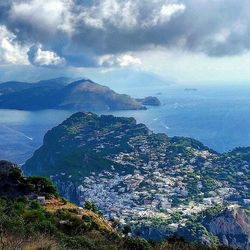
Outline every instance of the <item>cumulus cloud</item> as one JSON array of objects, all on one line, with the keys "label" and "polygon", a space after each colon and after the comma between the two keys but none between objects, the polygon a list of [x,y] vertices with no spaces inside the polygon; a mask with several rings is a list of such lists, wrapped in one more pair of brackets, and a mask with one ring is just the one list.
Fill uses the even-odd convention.
[{"label": "cumulus cloud", "polygon": [[39,66],[52,66],[57,67],[66,65],[65,64],[65,59],[59,56],[54,52],[53,51],[45,50],[42,49],[42,45],[37,45],[39,46],[34,46],[31,48],[30,49],[28,53],[30,62],[34,65]]},{"label": "cumulus cloud", "polygon": [[31,38],[37,34],[39,35],[46,34],[46,38],[48,38],[48,35],[53,35],[60,31],[70,33],[72,32],[71,20],[73,17],[71,13],[71,8],[73,5],[73,0],[46,0],[42,1],[38,0],[24,0],[26,1],[18,0],[12,0],[10,6],[8,13],[9,19],[9,24],[17,27],[21,29],[23,28],[28,33],[24,35],[31,35]]},{"label": "cumulus cloud", "polygon": [[73,25],[76,31],[72,36],[74,46],[81,46],[87,50],[93,51],[98,54],[107,54],[127,52],[128,51],[142,49],[148,46],[164,43],[167,45],[167,38],[168,34],[164,32],[170,24],[172,20],[179,17],[185,10],[185,4],[174,1],[166,0],[143,1],[137,0],[98,0],[94,1],[88,1],[91,3],[86,6],[82,0],[82,4],[78,6]]},{"label": "cumulus cloud", "polygon": [[71,57],[79,54],[79,50],[86,51],[98,55],[121,53],[130,50],[140,49],[144,46],[151,44],[158,43],[157,26],[163,26],[169,23],[173,19],[185,11],[185,5],[181,3],[171,3],[174,1],[164,0],[156,0],[143,2],[139,0],[91,0],[87,1],[79,0],[46,0],[42,1],[38,0],[6,0],[9,4],[5,4],[5,13],[0,21],[5,23],[22,41],[31,41],[35,43],[40,43],[48,47],[59,47]]},{"label": "cumulus cloud", "polygon": [[[43,48],[50,48],[44,52],[41,48],[37,50],[43,58],[54,57],[53,62],[65,59],[69,65],[94,67],[133,64],[138,66],[139,62],[133,59],[131,53],[159,48],[184,50],[195,53],[202,53],[212,57],[217,57],[240,54],[250,49],[250,0],[153,0],[149,1],[133,0],[12,0],[5,0],[0,3],[0,25],[4,25],[15,37],[15,46],[41,44]],[[124,58],[118,57],[122,55],[130,55]],[[46,66],[47,60],[41,62]],[[48,56],[50,51],[53,55]]]},{"label": "cumulus cloud", "polygon": [[142,64],[142,61],[138,58],[132,56],[128,54],[124,54],[126,55],[122,55],[117,58],[117,60],[120,66],[124,67],[132,65],[138,65]]},{"label": "cumulus cloud", "polygon": [[114,27],[121,28],[129,29],[135,27],[137,24],[138,7],[136,1],[128,1],[106,0],[98,1],[90,7],[88,9],[84,6],[80,7],[80,15],[78,19],[79,22],[83,22],[86,26],[105,29],[107,24],[113,25]]},{"label": "cumulus cloud", "polygon": [[175,4],[168,4],[162,5],[162,6],[160,10],[158,14],[157,12],[156,14],[153,20],[155,20],[151,23],[154,25],[165,23],[171,20],[171,19],[174,15],[183,13],[185,11],[186,7],[184,4],[177,4],[173,3]]},{"label": "cumulus cloud", "polygon": [[141,65],[142,63],[141,59],[133,56],[130,54],[122,54],[120,55],[116,55],[118,56],[112,55],[106,55],[99,58],[99,63],[97,63],[101,66],[116,67],[114,66],[125,67],[137,65]]},{"label": "cumulus cloud", "polygon": [[87,1],[88,4],[84,4],[84,0],[75,2],[74,14],[75,18],[72,24],[75,31],[72,35],[72,46],[81,48],[99,55],[104,54],[117,54],[141,50],[153,49],[154,47],[175,48],[182,50],[187,50],[196,53],[203,53],[209,56],[218,56],[233,55],[241,53],[250,48],[249,38],[250,34],[249,26],[250,20],[249,14],[250,4],[248,0],[239,1],[235,0],[157,0],[150,1],[130,0],[98,0],[94,1]]},{"label": "cumulus cloud", "polygon": [[16,40],[16,36],[14,34],[7,30],[6,26],[1,25],[0,28],[0,64],[18,64],[25,65],[29,64],[29,63],[27,55],[28,48],[29,47],[23,46]]}]

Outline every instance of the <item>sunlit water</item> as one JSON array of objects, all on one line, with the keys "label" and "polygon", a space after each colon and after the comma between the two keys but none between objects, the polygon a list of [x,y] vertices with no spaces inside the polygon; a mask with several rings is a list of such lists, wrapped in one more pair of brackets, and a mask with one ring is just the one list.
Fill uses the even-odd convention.
[{"label": "sunlit water", "polygon": [[[159,94],[156,96],[162,101],[162,106],[158,107],[152,107],[145,111],[121,111],[112,113],[119,116],[132,116],[136,118],[138,122],[144,123],[151,129],[156,132],[162,132],[166,133],[170,136],[183,136],[192,137],[201,141],[208,146],[220,152],[224,152],[239,146],[250,146],[250,87],[242,87],[237,86],[233,87],[199,87],[197,91],[184,91],[184,87],[179,87],[168,86],[155,89],[139,89],[133,93],[139,93],[136,97]],[[42,139],[47,130],[55,126],[60,123],[72,113],[68,111],[49,110],[36,112],[31,112],[11,110],[0,110],[0,159],[6,159],[14,161],[21,164],[42,144]]]}]

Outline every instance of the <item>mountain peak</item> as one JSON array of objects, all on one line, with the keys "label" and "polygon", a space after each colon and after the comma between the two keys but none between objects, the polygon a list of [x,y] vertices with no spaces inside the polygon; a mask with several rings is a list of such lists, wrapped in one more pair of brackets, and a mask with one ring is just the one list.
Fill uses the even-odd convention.
[{"label": "mountain peak", "polygon": [[83,78],[81,79],[80,79],[71,83],[72,84],[76,84],[89,83],[95,83],[95,82],[88,78]]}]

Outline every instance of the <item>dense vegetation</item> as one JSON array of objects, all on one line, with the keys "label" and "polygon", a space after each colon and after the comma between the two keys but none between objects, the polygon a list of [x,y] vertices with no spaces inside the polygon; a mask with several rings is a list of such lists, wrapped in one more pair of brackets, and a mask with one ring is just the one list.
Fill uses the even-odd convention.
[{"label": "dense vegetation", "polygon": [[61,209],[57,210],[53,213],[47,212],[45,207],[44,207],[36,201],[32,201],[28,200],[24,197],[19,197],[13,201],[2,199],[0,201],[0,235],[2,247],[13,249],[19,245],[25,247],[36,244],[35,241],[42,242],[44,248],[55,246],[58,248],[73,249],[102,249],[99,247],[101,243],[103,248],[114,245],[115,246],[120,244],[118,236],[106,230],[103,226],[100,219],[97,220],[91,211],[87,212],[83,215],[79,215],[77,209]]},{"label": "dense vegetation", "polygon": [[4,161],[0,161],[0,196],[10,198],[16,198],[20,196],[27,195],[32,198],[39,195],[48,198],[52,196],[58,197],[58,193],[56,189],[49,179],[41,177],[23,177],[21,170],[17,165]]},{"label": "dense vegetation", "polygon": [[1,249],[16,249],[32,247],[32,245],[38,246],[40,244],[50,247],[55,246],[59,248],[82,249],[96,249],[101,242],[102,246],[116,244],[118,238],[111,226],[102,216],[94,205],[88,201],[86,204],[86,209],[78,210],[76,206],[69,203],[64,199],[59,197],[57,191],[50,181],[44,178],[38,177],[24,177],[20,169],[17,165],[4,161],[0,161],[0,245]]}]

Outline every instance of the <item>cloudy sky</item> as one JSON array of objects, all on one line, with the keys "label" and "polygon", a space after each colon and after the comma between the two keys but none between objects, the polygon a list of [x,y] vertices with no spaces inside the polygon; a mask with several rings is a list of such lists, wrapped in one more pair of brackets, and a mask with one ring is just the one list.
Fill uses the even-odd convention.
[{"label": "cloudy sky", "polygon": [[135,75],[134,79],[139,81],[146,78],[171,82],[222,82],[233,81],[237,82],[250,80],[250,0],[245,0],[0,0],[0,81],[14,79],[20,80],[46,78],[64,75],[75,76],[86,76],[107,81],[116,81],[114,76]]}]

